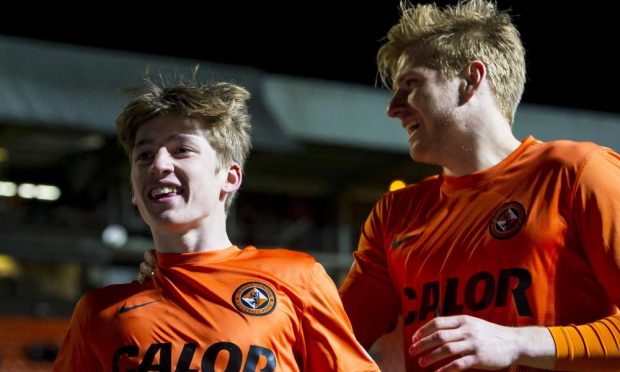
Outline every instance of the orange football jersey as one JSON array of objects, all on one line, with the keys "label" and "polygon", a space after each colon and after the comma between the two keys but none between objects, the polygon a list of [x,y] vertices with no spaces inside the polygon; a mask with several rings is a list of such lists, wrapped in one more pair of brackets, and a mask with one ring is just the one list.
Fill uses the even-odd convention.
[{"label": "orange football jersey", "polygon": [[[416,358],[409,357],[406,352],[413,334],[418,328],[437,315],[467,314],[507,326],[584,324],[617,314],[620,299],[620,156],[611,150],[594,144],[563,141],[543,143],[529,136],[512,154],[492,168],[462,177],[434,176],[403,189],[388,193],[375,205],[363,228],[353,267],[341,288],[341,295],[358,340],[367,347],[396,322],[399,314],[403,316],[406,363],[408,371],[421,371]],[[618,350],[618,343],[610,336],[609,350]],[[522,366],[511,370],[528,370]],[[619,340],[620,329],[614,333]]]},{"label": "orange football jersey", "polygon": [[153,280],[143,285],[136,283],[110,286],[88,292],[79,302],[72,317],[71,325],[55,363],[54,371],[244,371],[378,371],[377,367],[355,339],[335,286],[321,265],[308,255],[284,250],[258,250],[252,246],[242,249],[232,247],[221,251],[178,254],[157,254],[157,269]]}]

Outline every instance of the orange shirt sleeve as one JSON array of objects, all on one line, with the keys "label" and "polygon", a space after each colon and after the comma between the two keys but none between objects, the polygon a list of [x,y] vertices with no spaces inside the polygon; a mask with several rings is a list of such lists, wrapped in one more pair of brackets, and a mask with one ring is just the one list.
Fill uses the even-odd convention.
[{"label": "orange shirt sleeve", "polygon": [[310,272],[307,284],[307,296],[303,312],[302,325],[306,352],[304,364],[304,370],[311,371],[336,371],[340,372],[369,371],[379,371],[379,369],[364,349],[356,340],[352,330],[351,325],[342,305],[336,288],[333,282],[320,264],[315,263]]},{"label": "orange shirt sleeve", "polygon": [[[592,154],[580,171],[578,183],[574,195],[573,202],[574,220],[582,247],[599,281],[614,304],[620,308],[620,155],[607,148]],[[556,369],[569,370],[620,370],[620,315],[616,314],[588,324],[549,328],[556,344]]]},{"label": "orange shirt sleeve", "polygon": [[78,302],[73,313],[69,329],[64,339],[52,369],[53,372],[82,371],[100,371],[101,369],[96,363],[96,358],[91,355],[89,345],[87,326],[89,310],[91,307],[89,298],[89,294],[85,294]]},{"label": "orange shirt sleeve", "polygon": [[620,155],[607,149],[591,154],[587,162],[583,167],[573,196],[573,217],[580,243],[599,281],[604,288],[613,303],[620,307],[620,251]]},{"label": "orange shirt sleeve", "polygon": [[394,288],[389,272],[385,249],[384,235],[382,219],[386,217],[388,211],[387,200],[391,194],[387,194],[375,206],[363,227],[357,250],[354,255],[355,261],[351,269],[340,288],[340,292],[344,307],[353,327],[357,339],[365,347],[369,349],[378,338],[392,329],[397,325],[400,308],[399,297]]},{"label": "orange shirt sleeve", "polygon": [[620,371],[620,315],[617,314],[589,324],[577,326],[548,327],[556,344],[556,353],[557,361],[554,369],[563,370]]}]

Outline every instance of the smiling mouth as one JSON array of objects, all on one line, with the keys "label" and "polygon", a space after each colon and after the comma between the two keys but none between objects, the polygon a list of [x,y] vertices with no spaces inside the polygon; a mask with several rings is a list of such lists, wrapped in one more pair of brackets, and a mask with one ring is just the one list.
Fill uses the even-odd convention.
[{"label": "smiling mouth", "polygon": [[408,120],[403,120],[402,122],[402,126],[409,135],[413,134],[419,128],[421,124],[418,120],[412,119]]},{"label": "smiling mouth", "polygon": [[409,136],[410,137],[419,129],[420,125],[419,123],[412,123],[405,126],[405,129]]},{"label": "smiling mouth", "polygon": [[179,195],[181,190],[175,186],[161,186],[155,188],[149,193],[149,197],[154,200],[159,200],[168,197]]}]

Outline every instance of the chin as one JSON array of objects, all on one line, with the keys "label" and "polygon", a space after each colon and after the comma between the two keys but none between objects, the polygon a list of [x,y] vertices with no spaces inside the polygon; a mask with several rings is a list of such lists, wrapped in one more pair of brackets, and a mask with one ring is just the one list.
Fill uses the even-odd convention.
[{"label": "chin", "polygon": [[412,145],[409,150],[409,154],[412,159],[417,162],[424,162],[424,151],[421,151],[420,147],[415,145]]},{"label": "chin", "polygon": [[151,231],[157,231],[162,233],[166,233],[173,234],[182,233],[187,231],[194,227],[194,224],[185,222],[185,223],[180,222],[166,221],[158,221],[154,224],[150,225]]},{"label": "chin", "polygon": [[150,215],[148,219],[145,220],[149,226],[157,228],[164,228],[167,226],[171,226],[182,223],[179,218],[169,213],[164,213],[162,214]]},{"label": "chin", "polygon": [[434,160],[431,152],[419,146],[411,146],[409,152],[410,156],[415,162],[433,165],[437,165],[437,162]]}]

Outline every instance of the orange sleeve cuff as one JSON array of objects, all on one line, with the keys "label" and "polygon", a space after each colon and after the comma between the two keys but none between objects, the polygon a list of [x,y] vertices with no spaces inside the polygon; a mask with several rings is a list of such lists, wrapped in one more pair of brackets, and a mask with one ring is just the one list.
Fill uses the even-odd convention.
[{"label": "orange sleeve cuff", "polygon": [[591,323],[577,326],[573,325],[558,327],[548,327],[556,345],[556,370],[620,370],[620,314],[616,314]]}]

